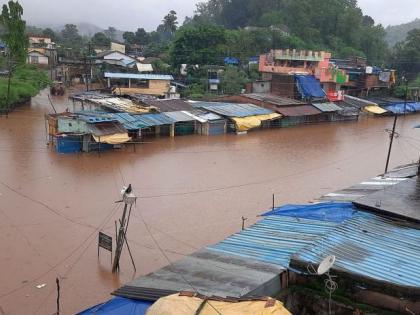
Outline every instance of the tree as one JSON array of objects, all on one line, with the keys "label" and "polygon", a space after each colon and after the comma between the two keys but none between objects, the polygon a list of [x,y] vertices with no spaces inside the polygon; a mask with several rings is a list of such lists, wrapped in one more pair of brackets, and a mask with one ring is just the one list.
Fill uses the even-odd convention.
[{"label": "tree", "polygon": [[171,35],[171,37],[174,35],[177,29],[178,22],[177,19],[177,13],[173,10],[171,10],[164,18],[162,22],[163,22],[163,30],[167,33]]},{"label": "tree", "polygon": [[42,35],[46,36],[50,38],[51,38],[52,41],[57,41],[57,36],[55,32],[50,28],[47,28],[42,31]]},{"label": "tree", "polygon": [[149,33],[148,33],[143,29],[145,28],[138,28],[135,34],[135,38],[136,44],[142,45],[146,45],[150,43],[150,37]]},{"label": "tree", "polygon": [[132,45],[136,43],[136,37],[134,32],[131,32],[127,31],[125,32],[124,32],[122,36],[123,36],[124,42],[127,45]]},{"label": "tree", "polygon": [[77,26],[73,24],[66,24],[61,32],[61,34],[62,38],[65,43],[74,45],[76,42],[80,42],[82,39],[78,32]]},{"label": "tree", "polygon": [[0,19],[0,24],[4,30],[2,31],[4,32],[1,38],[6,44],[9,50],[10,56],[12,60],[18,63],[25,63],[26,59],[28,44],[28,39],[25,33],[26,26],[26,22],[22,20],[23,10],[22,6],[16,1],[9,1],[7,5],[3,5],[2,12]]},{"label": "tree", "polygon": [[232,66],[228,66],[223,73],[221,77],[221,83],[222,89],[225,94],[237,94],[241,93],[241,92],[248,80],[246,75],[243,71],[236,67]]},{"label": "tree", "polygon": [[174,68],[178,68],[181,64],[197,65],[209,65],[222,64],[223,60],[223,46],[226,42],[226,32],[224,28],[218,26],[207,24],[209,25],[189,26],[182,27],[177,33],[170,49],[170,60]]},{"label": "tree", "polygon": [[104,31],[104,33],[111,41],[115,40],[116,36],[116,31],[117,31],[115,27],[110,26],[109,28],[108,26],[108,29]]},{"label": "tree", "polygon": [[110,43],[110,39],[102,32],[98,32],[97,34],[96,32],[92,38],[92,42],[94,46],[101,47],[109,47]]},{"label": "tree", "polygon": [[407,78],[412,79],[416,78],[420,71],[420,29],[416,29],[409,32],[405,41],[397,44],[395,53],[394,53],[392,62],[394,67],[400,72],[404,72]]}]

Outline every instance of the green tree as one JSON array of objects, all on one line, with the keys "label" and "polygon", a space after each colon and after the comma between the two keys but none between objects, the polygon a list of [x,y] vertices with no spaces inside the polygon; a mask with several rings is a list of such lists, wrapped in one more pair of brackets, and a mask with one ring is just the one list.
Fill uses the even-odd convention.
[{"label": "green tree", "polygon": [[124,32],[123,35],[124,43],[127,45],[132,45],[136,43],[136,37],[134,32],[132,32],[126,31],[128,32]]},{"label": "green tree", "polygon": [[16,1],[9,1],[8,5],[4,4],[2,9],[2,13],[0,17],[0,24],[3,28],[3,34],[0,38],[6,43],[12,60],[18,63],[25,63],[26,59],[28,44],[28,39],[25,33],[26,26],[26,22],[22,20],[23,10],[22,6]]},{"label": "green tree", "polygon": [[237,67],[231,66],[227,66],[221,77],[221,83],[222,89],[225,94],[239,94],[245,86],[245,85],[248,81],[248,79],[245,73]]},{"label": "green tree", "polygon": [[42,35],[46,36],[50,38],[51,38],[52,41],[57,41],[57,39],[58,39],[56,34],[51,28],[47,28],[42,31]]},{"label": "green tree", "polygon": [[99,47],[109,47],[110,43],[110,39],[102,32],[98,32],[97,34],[96,32],[92,38],[92,42],[94,46]]},{"label": "green tree", "polygon": [[145,28],[138,28],[135,34],[135,40],[136,44],[142,45],[146,45],[150,43],[150,37],[149,33],[148,33],[143,29]]},{"label": "green tree", "polygon": [[167,33],[171,35],[171,37],[174,35],[177,29],[178,24],[177,17],[177,13],[173,10],[171,10],[164,18],[162,22],[163,22],[163,30]]},{"label": "green tree", "polygon": [[405,41],[398,44],[396,46],[395,52],[392,59],[393,66],[402,73],[403,72],[405,73],[407,78],[412,79],[416,78],[420,72],[420,29],[416,29],[409,32]]},{"label": "green tree", "polygon": [[81,42],[82,39],[81,36],[80,36],[76,25],[72,24],[66,24],[61,32],[61,34],[62,38],[65,43],[74,45],[75,44],[78,42]]},{"label": "green tree", "polygon": [[109,26],[111,27],[107,27],[109,28],[103,32],[111,41],[114,41],[116,37],[116,31],[117,31],[115,27]]},{"label": "green tree", "polygon": [[177,32],[169,53],[171,64],[177,69],[181,64],[200,65],[222,64],[224,46],[226,43],[226,32],[224,28],[218,26],[207,24],[209,25],[189,26],[183,27]]}]

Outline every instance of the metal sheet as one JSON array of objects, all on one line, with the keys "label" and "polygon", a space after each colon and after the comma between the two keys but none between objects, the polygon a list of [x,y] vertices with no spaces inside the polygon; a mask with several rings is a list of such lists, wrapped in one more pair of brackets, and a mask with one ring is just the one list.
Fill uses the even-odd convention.
[{"label": "metal sheet", "polygon": [[312,103],[312,105],[316,107],[318,109],[323,112],[332,112],[341,111],[342,109],[342,108],[335,104],[331,102],[326,102],[322,103]]},{"label": "metal sheet", "polygon": [[124,73],[114,73],[106,72],[104,75],[105,78],[111,78],[128,79],[149,80],[165,80],[170,81],[174,79],[172,75],[149,74],[144,74]]},{"label": "metal sheet", "polygon": [[[281,288],[280,287],[279,275],[286,270],[282,267],[236,256],[230,255],[207,249],[204,249],[197,252],[159,270],[145,276],[142,276],[129,283],[118,292],[123,293],[118,295],[126,297],[139,295],[142,296],[146,288],[153,291],[161,290],[178,291],[193,290],[208,296],[233,297],[260,296],[272,296],[278,294]],[[126,295],[124,291],[129,293],[131,295]]]},{"label": "metal sheet", "polygon": [[302,105],[306,104],[300,101],[285,97],[269,94],[262,94],[264,93],[258,94],[255,93],[251,94],[244,94],[239,96],[250,98],[251,99],[265,102],[270,103],[277,106],[283,106],[298,105]]},{"label": "metal sheet", "polygon": [[183,100],[179,99],[171,99],[167,100],[143,100],[142,103],[147,104],[145,105],[156,107],[161,112],[183,111],[189,111],[194,109],[192,105],[189,103]]},{"label": "metal sheet", "polygon": [[297,105],[299,106],[281,107],[277,107],[277,112],[278,112],[284,116],[292,117],[307,116],[318,115],[322,113],[322,112],[313,106],[311,105]]},{"label": "metal sheet", "polygon": [[333,230],[329,234],[315,242],[313,246],[306,247],[292,257],[292,259],[304,264],[318,264],[328,255],[336,255],[336,260],[333,269],[354,274],[379,281],[403,286],[420,287],[420,226],[411,227],[405,224],[389,220],[373,214],[359,212],[358,214]]},{"label": "metal sheet", "polygon": [[214,102],[196,102],[191,104],[197,108],[202,108],[206,110],[223,116],[232,118],[233,117],[244,117],[260,115],[264,115],[274,113],[274,111],[257,106],[253,104],[224,103]]},{"label": "metal sheet", "polygon": [[175,121],[170,118],[162,113],[163,114],[153,114],[135,115],[136,119],[136,124],[137,122],[140,127],[141,128],[146,128],[155,126],[168,125],[173,124]]},{"label": "metal sheet", "polygon": [[193,115],[189,115],[186,113],[182,111],[178,111],[174,112],[166,112],[162,114],[168,117],[176,123],[177,122],[187,122],[194,121],[198,120],[194,118]]},{"label": "metal sheet", "polygon": [[318,239],[326,234],[339,224],[335,222],[312,220],[290,217],[281,217],[271,216],[262,220],[245,230],[231,236],[219,243],[208,248],[213,250],[232,255],[236,255],[248,259],[252,259],[282,266],[288,268],[291,255],[295,253],[304,247],[312,244]]}]

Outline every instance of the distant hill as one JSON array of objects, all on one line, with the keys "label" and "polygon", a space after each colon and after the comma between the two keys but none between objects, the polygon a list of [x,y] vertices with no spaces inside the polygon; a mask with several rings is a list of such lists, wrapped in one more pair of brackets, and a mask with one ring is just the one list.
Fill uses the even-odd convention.
[{"label": "distant hill", "polygon": [[387,34],[386,35],[386,40],[389,46],[391,47],[393,46],[397,43],[401,41],[405,40],[407,33],[412,30],[418,28],[420,28],[420,18],[418,18],[413,21],[408,23],[393,26],[389,26],[385,29]]},{"label": "distant hill", "polygon": [[[83,22],[79,23],[74,23],[77,27],[80,35],[84,36],[91,37],[96,33],[105,31],[104,30],[104,29],[98,26],[91,23],[86,22]],[[61,32],[61,31],[64,27],[64,25],[38,25],[36,26],[27,26],[27,29],[28,33],[33,33],[37,34],[42,32],[42,29],[47,27],[51,28],[56,32]],[[116,31],[116,36],[115,40],[122,42],[123,42],[123,38],[122,36],[124,32],[119,30]]]}]

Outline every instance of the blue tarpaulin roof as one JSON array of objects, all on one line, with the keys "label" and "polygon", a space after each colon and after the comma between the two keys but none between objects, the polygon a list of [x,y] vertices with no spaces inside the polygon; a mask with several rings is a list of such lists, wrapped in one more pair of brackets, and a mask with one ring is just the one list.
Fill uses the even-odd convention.
[{"label": "blue tarpaulin roof", "polygon": [[296,80],[299,91],[303,98],[323,98],[327,95],[326,94],[323,90],[319,81],[314,77],[316,76],[308,75],[295,75]]},{"label": "blue tarpaulin roof", "polygon": [[410,225],[400,221],[394,221],[371,213],[359,212],[353,217],[341,224],[319,239],[311,246],[305,247],[291,258],[301,263],[319,264],[327,255],[335,255],[336,259],[333,269],[380,281],[408,287],[420,287],[420,245],[420,230],[418,225]]},{"label": "blue tarpaulin roof", "polygon": [[387,110],[395,114],[400,114],[405,113],[403,112],[410,113],[420,111],[420,102],[408,102],[407,104],[401,103],[392,103],[388,105],[385,106],[381,106],[383,107]]},{"label": "blue tarpaulin roof", "polygon": [[134,300],[123,298],[117,297],[112,299],[105,303],[97,305],[79,313],[76,315],[142,315],[146,314],[147,310],[153,303],[148,301],[138,300]]},{"label": "blue tarpaulin roof", "polygon": [[283,216],[317,220],[335,222],[340,223],[350,218],[352,218],[357,211],[353,204],[348,202],[331,202],[327,203],[323,203],[307,205],[287,205],[280,207],[276,208],[273,210],[263,214],[263,216]]}]

